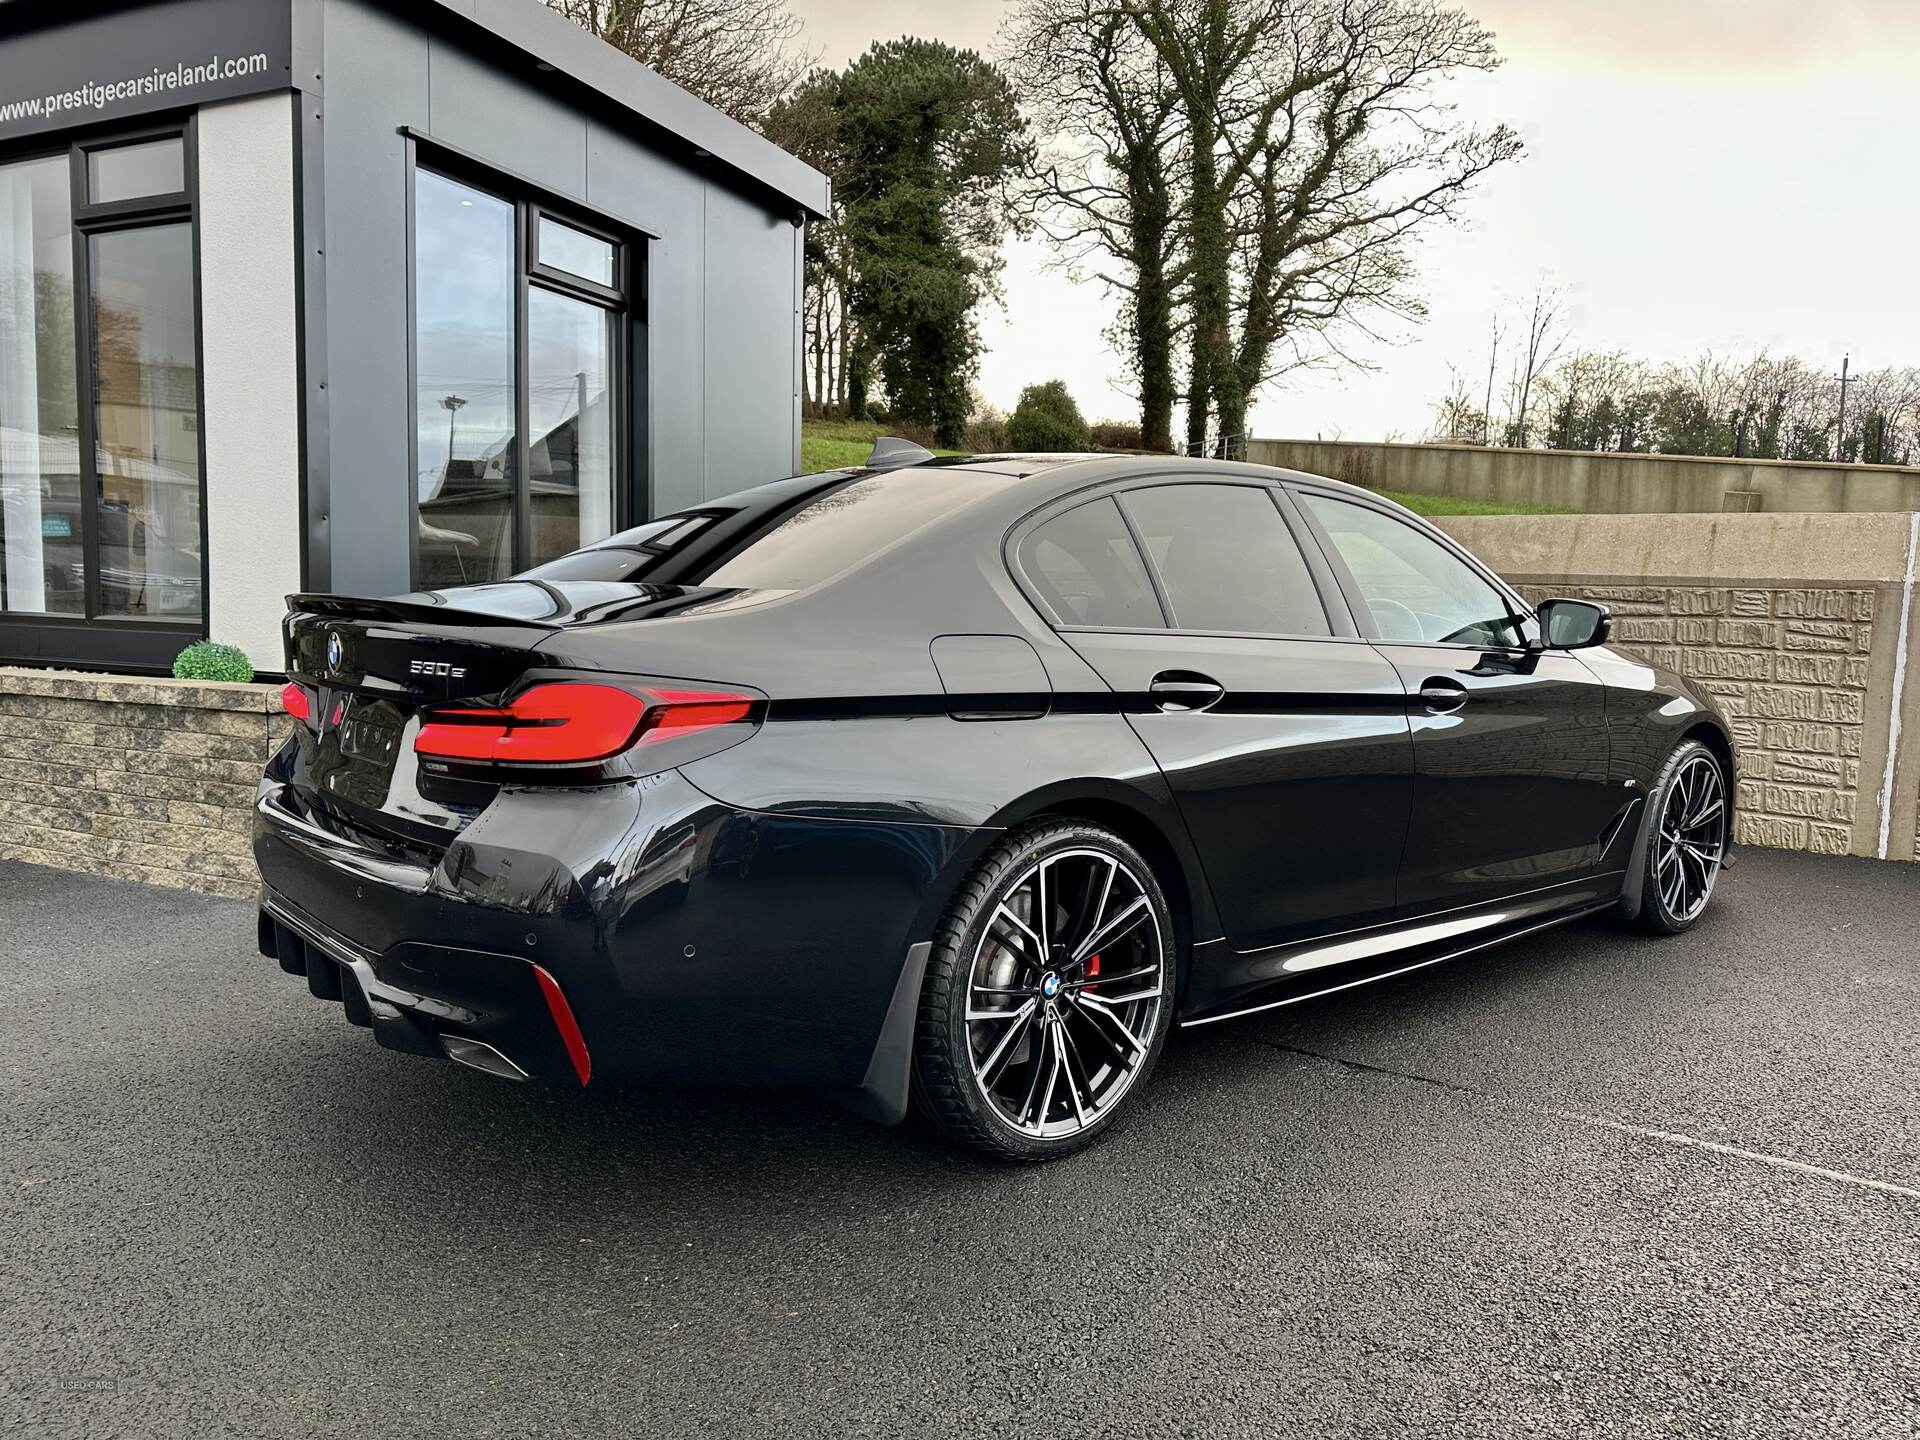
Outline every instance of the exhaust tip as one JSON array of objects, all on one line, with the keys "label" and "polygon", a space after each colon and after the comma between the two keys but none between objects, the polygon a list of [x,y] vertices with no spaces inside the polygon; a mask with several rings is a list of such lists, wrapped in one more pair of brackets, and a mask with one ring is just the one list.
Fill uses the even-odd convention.
[{"label": "exhaust tip", "polygon": [[455,1063],[506,1079],[522,1083],[530,1078],[527,1072],[494,1047],[484,1042],[460,1035],[442,1034],[440,1038],[442,1048],[447,1058]]}]

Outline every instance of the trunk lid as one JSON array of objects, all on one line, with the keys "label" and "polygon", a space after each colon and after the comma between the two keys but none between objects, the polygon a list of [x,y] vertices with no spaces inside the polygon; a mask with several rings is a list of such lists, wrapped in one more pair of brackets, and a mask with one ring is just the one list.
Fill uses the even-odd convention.
[{"label": "trunk lid", "polygon": [[311,718],[295,723],[286,802],[303,818],[354,840],[421,860],[434,859],[494,796],[497,785],[424,774],[412,749],[422,710],[454,701],[489,706],[531,670],[567,670],[563,632],[577,627],[677,613],[726,593],[695,587],[600,581],[576,582],[511,581],[387,599],[311,594],[292,595],[283,628],[289,677],[310,694]]}]

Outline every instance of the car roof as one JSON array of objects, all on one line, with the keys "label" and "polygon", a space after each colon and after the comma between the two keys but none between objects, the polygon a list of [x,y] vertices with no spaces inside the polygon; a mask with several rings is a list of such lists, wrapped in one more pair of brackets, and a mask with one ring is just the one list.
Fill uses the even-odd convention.
[{"label": "car roof", "polygon": [[1148,452],[1098,452],[1012,453],[939,457],[915,465],[874,469],[857,467],[845,473],[858,476],[886,474],[904,477],[915,473],[963,470],[1028,482],[1015,488],[1024,496],[1051,498],[1046,492],[1065,494],[1079,488],[1136,478],[1164,477],[1186,481],[1221,479],[1306,483],[1393,505],[1376,491],[1323,475],[1254,463]]}]

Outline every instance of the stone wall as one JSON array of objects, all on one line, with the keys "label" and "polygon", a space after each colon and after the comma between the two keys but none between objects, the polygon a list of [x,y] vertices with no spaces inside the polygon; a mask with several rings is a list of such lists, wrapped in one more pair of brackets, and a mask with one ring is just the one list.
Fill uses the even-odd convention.
[{"label": "stone wall", "polygon": [[1332,477],[1376,489],[1558,507],[1583,513],[1748,512],[1890,512],[1920,510],[1920,468],[1682,456],[1578,452],[1459,445],[1256,439],[1248,441],[1248,460]]},{"label": "stone wall", "polygon": [[1737,841],[1748,844],[1913,860],[1920,845],[1920,683],[1913,610],[1913,549],[1920,541],[1920,516],[1903,515],[1450,517],[1439,522],[1535,601],[1556,594],[1595,599],[1612,607],[1615,645],[1695,680],[1717,697],[1732,723],[1740,776]]},{"label": "stone wall", "polygon": [[260,771],[287,723],[276,686],[146,680],[0,667],[0,857],[239,898],[252,897],[259,885],[249,846],[253,802]]},{"label": "stone wall", "polygon": [[1740,777],[1737,842],[1844,855],[1852,850],[1855,824],[1860,817],[1861,756],[1867,708],[1875,594],[1872,590],[1732,588],[1579,583],[1550,586],[1535,583],[1521,587],[1536,602],[1551,593],[1598,600],[1612,608],[1618,646],[1697,681],[1716,696],[1732,723]]}]

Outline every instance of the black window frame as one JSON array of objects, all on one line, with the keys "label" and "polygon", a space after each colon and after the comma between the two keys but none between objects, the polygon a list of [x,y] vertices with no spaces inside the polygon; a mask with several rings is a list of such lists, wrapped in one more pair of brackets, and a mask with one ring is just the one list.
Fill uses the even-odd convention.
[{"label": "black window frame", "polygon": [[[1131,476],[1059,498],[1024,518],[1010,530],[1003,552],[1017,585],[1051,627],[1061,633],[1092,633],[1183,636],[1319,642],[1350,642],[1362,639],[1345,594],[1314,536],[1282,484],[1252,476],[1230,473],[1213,474],[1179,471]],[[1331,632],[1303,633],[1284,631],[1236,631],[1176,626],[1160,572],[1122,497],[1133,490],[1199,485],[1240,487],[1264,491],[1275,507],[1306,568]],[[1113,499],[1117,506],[1161,608],[1161,627],[1100,626],[1081,624],[1054,611],[1026,568],[1021,554],[1027,538],[1046,523],[1075,508],[1103,499]]]},{"label": "black window frame", "polygon": [[[608,386],[613,405],[610,535],[639,524],[650,512],[650,486],[644,437],[646,356],[645,243],[654,236],[596,213],[530,179],[420,133],[403,128],[406,150],[407,325],[409,584],[420,586],[419,449],[416,195],[420,170],[478,191],[512,208],[514,215],[514,412],[513,575],[533,568],[531,483],[529,296],[534,288],[588,303],[624,319],[615,328]],[[614,245],[615,284],[609,287],[538,261],[538,231],[542,216]]]},{"label": "black window frame", "polygon": [[[0,149],[0,166],[66,155],[72,227],[77,426],[83,578],[81,615],[61,615],[0,611],[0,656],[29,664],[95,666],[132,671],[168,671],[179,650],[209,634],[210,616],[204,344],[196,116],[192,111],[130,125],[90,126]],[[195,356],[195,427],[199,493],[199,619],[100,614],[98,408],[93,326],[92,240],[94,236],[185,222],[189,228]],[[182,141],[182,190],[97,204],[90,199],[89,154],[168,137]]]},{"label": "black window frame", "polygon": [[[1442,648],[1476,653],[1525,654],[1536,641],[1538,625],[1535,611],[1516,590],[1443,531],[1411,515],[1372,501],[1365,495],[1336,490],[1330,487],[1292,482],[1285,486],[1301,519],[1321,551],[1364,638],[1371,642]],[[1295,498],[1311,494],[1371,511],[1429,540],[1485,582],[1504,601],[1521,643],[1512,646],[1490,645],[1454,641],[1398,640],[1382,636],[1364,594],[1333,539],[1312,509]]]}]

